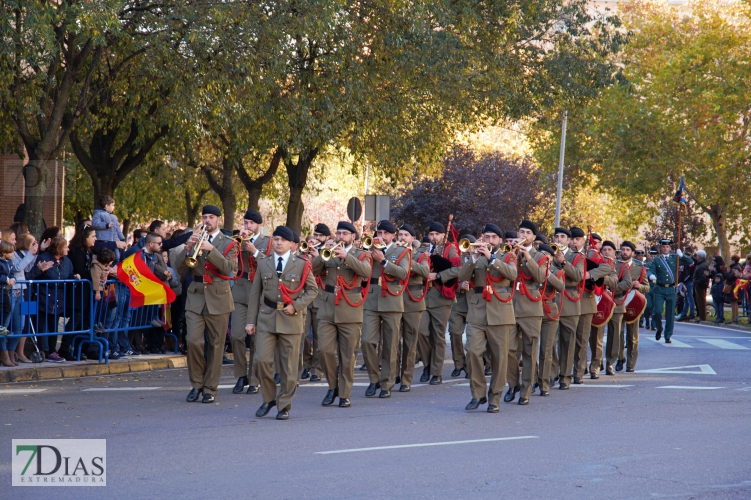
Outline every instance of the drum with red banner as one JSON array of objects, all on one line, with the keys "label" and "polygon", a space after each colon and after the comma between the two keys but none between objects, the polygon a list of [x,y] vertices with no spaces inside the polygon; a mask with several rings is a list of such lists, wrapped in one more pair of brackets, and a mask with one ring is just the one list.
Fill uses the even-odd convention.
[{"label": "drum with red banner", "polygon": [[639,319],[646,309],[647,301],[645,296],[637,290],[631,290],[628,294],[625,300],[625,307],[626,311],[623,318],[625,323],[629,324],[633,323]]},{"label": "drum with red banner", "polygon": [[592,319],[592,326],[598,328],[607,324],[612,317],[615,307],[615,303],[610,292],[606,290],[604,290],[601,296],[595,296],[597,301],[597,310]]}]

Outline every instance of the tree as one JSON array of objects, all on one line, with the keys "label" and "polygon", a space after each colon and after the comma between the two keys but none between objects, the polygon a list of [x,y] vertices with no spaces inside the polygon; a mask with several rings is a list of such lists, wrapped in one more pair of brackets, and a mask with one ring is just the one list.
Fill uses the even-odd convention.
[{"label": "tree", "polygon": [[[730,252],[729,235],[746,233],[749,228],[745,215],[751,207],[751,201],[747,195],[751,186],[751,151],[748,147],[751,132],[751,7],[743,2],[726,9],[720,2],[691,3],[689,11],[676,10],[667,5],[648,2],[636,2],[624,6],[623,22],[633,33],[630,41],[616,57],[624,66],[624,78],[570,117],[566,155],[568,166],[567,175],[595,181],[596,187],[612,195],[616,202],[629,208],[631,215],[623,224],[633,228],[647,222],[658,213],[663,201],[672,198],[680,177],[684,174],[689,198],[710,219],[723,256],[727,258]],[[536,133],[540,162],[549,165],[558,145],[552,128],[547,127],[547,133]]]}]

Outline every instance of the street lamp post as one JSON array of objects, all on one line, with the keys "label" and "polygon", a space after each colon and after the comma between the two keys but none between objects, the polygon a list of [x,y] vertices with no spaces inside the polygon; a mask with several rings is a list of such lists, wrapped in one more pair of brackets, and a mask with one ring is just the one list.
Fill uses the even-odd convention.
[{"label": "street lamp post", "polygon": [[561,207],[562,201],[562,189],[563,181],[564,163],[567,121],[567,111],[564,111],[563,116],[559,162],[557,191],[555,220],[555,228],[560,226]]}]

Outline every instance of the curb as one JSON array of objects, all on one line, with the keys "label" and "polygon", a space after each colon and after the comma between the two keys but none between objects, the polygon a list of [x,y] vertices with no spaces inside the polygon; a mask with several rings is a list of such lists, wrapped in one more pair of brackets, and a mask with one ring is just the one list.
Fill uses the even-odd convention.
[{"label": "curb", "polygon": [[0,383],[28,382],[35,381],[55,379],[74,378],[88,376],[97,376],[178,368],[187,368],[187,356],[169,356],[147,360],[113,360],[106,364],[87,364],[83,362],[79,364],[67,364],[63,366],[47,366],[15,368],[0,370]]},{"label": "curb", "polygon": [[749,327],[733,324],[723,323],[719,324],[709,321],[701,321],[698,323],[694,323],[696,324],[728,329],[734,330],[747,333],[751,333],[751,327]]}]

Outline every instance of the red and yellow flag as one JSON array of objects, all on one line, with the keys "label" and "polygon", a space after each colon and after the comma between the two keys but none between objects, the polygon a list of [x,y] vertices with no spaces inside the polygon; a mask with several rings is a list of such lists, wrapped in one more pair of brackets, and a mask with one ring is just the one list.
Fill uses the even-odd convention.
[{"label": "red and yellow flag", "polygon": [[158,279],[150,269],[138,252],[119,263],[117,267],[117,273],[118,279],[129,287],[130,293],[130,307],[135,308],[150,305],[170,304],[175,300],[176,296],[169,286]]}]

